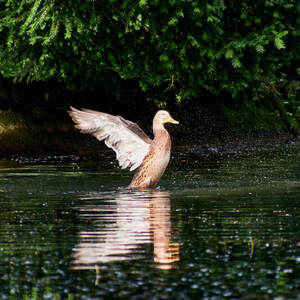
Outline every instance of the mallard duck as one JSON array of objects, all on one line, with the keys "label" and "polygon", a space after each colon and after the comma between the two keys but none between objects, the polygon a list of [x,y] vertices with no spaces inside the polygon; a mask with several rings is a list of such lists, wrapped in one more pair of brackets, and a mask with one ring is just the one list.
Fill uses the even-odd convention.
[{"label": "mallard duck", "polygon": [[166,123],[179,124],[179,122],[173,119],[167,111],[163,110],[159,110],[155,115],[153,121],[153,126],[154,140],[150,139],[136,123],[126,120],[120,116],[116,116],[101,112],[85,109],[80,110],[70,107],[71,111],[67,111],[75,124],[75,127],[83,133],[88,133],[93,135],[100,141],[104,140],[107,146],[115,151],[119,166],[123,169],[128,168],[132,171],[137,169],[131,182],[128,188],[149,188],[153,187],[157,184],[164,172],[170,160],[171,140],[170,135],[163,125]]}]

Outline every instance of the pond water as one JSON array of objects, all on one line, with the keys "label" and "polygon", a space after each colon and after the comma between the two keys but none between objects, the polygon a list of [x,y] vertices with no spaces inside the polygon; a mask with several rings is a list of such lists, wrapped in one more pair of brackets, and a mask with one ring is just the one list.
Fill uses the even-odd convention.
[{"label": "pond water", "polygon": [[92,161],[76,161],[56,163],[23,163],[7,160],[0,161],[0,299],[137,299],[300,299],[300,160],[299,147],[289,146],[279,150],[252,151],[246,155],[206,157],[183,150],[176,151],[158,189],[143,191],[131,191],[124,188],[129,184],[132,174],[116,169],[112,159]]}]

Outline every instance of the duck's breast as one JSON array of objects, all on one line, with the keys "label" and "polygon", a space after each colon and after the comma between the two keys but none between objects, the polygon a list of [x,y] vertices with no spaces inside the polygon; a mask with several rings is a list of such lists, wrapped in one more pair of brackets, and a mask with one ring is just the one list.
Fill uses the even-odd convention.
[{"label": "duck's breast", "polygon": [[150,147],[149,156],[150,156],[148,161],[149,169],[153,181],[157,183],[157,182],[163,174],[168,164],[170,159],[171,141],[169,134],[166,132],[157,137],[160,137],[158,138],[156,137],[151,148]]},{"label": "duck's breast", "polygon": [[151,145],[148,153],[144,159],[141,165],[135,174],[131,183],[128,187],[151,187],[155,186],[163,174],[168,164],[170,159],[171,141],[170,136],[166,130],[156,134],[154,139]]}]

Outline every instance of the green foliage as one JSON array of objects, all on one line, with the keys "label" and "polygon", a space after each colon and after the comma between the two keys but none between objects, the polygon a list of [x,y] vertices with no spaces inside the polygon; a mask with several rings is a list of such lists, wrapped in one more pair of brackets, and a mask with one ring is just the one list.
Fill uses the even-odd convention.
[{"label": "green foliage", "polygon": [[[269,89],[258,88],[262,82],[267,86],[279,84],[283,80],[288,83],[297,79],[296,67],[299,62],[299,27],[297,23],[297,12],[299,5],[296,0],[242,1],[232,1],[214,0],[210,1],[188,0],[151,1],[115,0],[104,1],[76,0],[71,1],[11,0],[7,1],[1,0],[0,5],[0,71],[4,77],[10,77],[20,81],[44,80],[54,77],[67,83],[70,88],[91,87],[99,81],[107,81],[107,86],[114,92],[117,80],[135,78],[140,82],[140,86],[143,91],[154,89],[161,91],[173,90],[177,99],[200,98],[204,91],[216,96],[229,93],[237,104],[246,107],[248,102],[257,107],[265,107],[264,111],[268,112],[267,105],[261,104],[261,99],[266,99],[270,96]],[[287,93],[283,92],[276,98],[279,102],[290,101]],[[105,74],[116,73],[116,78],[107,79]],[[294,122],[297,115],[293,113]],[[163,103],[166,99],[158,99]]]}]

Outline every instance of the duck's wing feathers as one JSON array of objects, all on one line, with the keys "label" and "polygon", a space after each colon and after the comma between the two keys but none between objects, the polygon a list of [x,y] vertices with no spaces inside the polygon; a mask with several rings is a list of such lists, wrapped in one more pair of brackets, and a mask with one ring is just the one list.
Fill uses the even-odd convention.
[{"label": "duck's wing feathers", "polygon": [[78,110],[72,107],[68,112],[76,126],[82,133],[88,133],[93,135],[100,141],[104,140],[105,144],[116,152],[116,157],[121,168],[130,168],[131,171],[139,167],[147,153],[149,152],[150,145],[152,141],[143,131],[138,125],[119,116],[114,116],[109,114],[86,109]]}]

